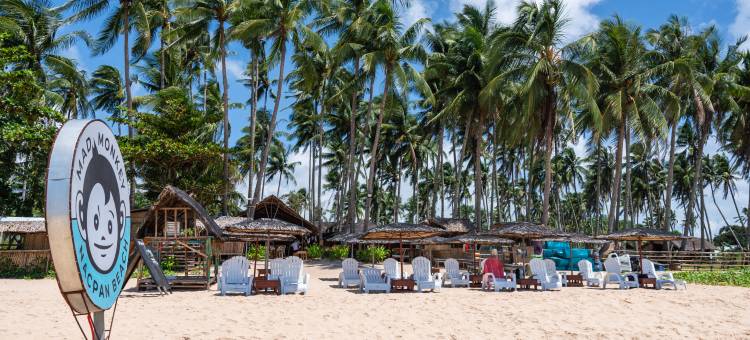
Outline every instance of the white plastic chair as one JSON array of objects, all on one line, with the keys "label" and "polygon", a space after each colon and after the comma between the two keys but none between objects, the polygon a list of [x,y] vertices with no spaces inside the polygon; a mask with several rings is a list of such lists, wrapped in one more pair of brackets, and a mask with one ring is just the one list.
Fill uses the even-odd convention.
[{"label": "white plastic chair", "polygon": [[223,262],[221,268],[221,272],[219,284],[222,297],[228,292],[239,292],[243,293],[247,296],[251,295],[252,284],[253,278],[248,275],[249,269],[249,262],[244,256],[235,256]]},{"label": "white plastic chair", "polygon": [[458,261],[452,258],[450,258],[445,260],[445,275],[446,281],[450,281],[451,287],[464,286],[469,287],[471,282],[469,272],[460,270]]},{"label": "white plastic chair", "polygon": [[656,278],[656,289],[660,289],[667,285],[672,286],[672,288],[676,290],[681,285],[684,289],[688,289],[684,280],[676,280],[671,272],[657,272],[653,263],[649,260],[644,258],[643,260],[643,273],[647,275],[650,278]]},{"label": "white plastic chair", "polygon": [[620,264],[620,269],[621,267],[622,272],[631,272],[633,271],[631,262],[630,255],[626,254],[622,255],[618,255],[617,253],[612,253],[608,255],[608,258],[616,258]]},{"label": "white plastic chair", "polygon": [[416,284],[418,293],[428,289],[432,291],[439,290],[442,286],[442,279],[440,273],[432,274],[431,271],[431,263],[427,258],[420,256],[412,259],[413,274],[412,277]]},{"label": "white plastic chair", "polygon": [[558,273],[558,272],[556,268],[556,263],[551,259],[544,259],[545,264],[547,273],[551,275],[556,274],[560,276],[563,287],[567,287],[567,278],[565,273]]},{"label": "white plastic chair", "polygon": [[579,270],[579,272],[588,287],[596,286],[598,287],[602,285],[602,272],[594,272],[592,264],[587,260],[582,260],[577,263]]},{"label": "white plastic chair", "polygon": [[532,259],[529,263],[532,273],[533,277],[538,280],[543,290],[558,289],[562,288],[562,279],[560,275],[555,272],[548,272],[547,265],[544,260],[540,259]]},{"label": "white plastic chair", "polygon": [[309,274],[304,273],[303,264],[302,260],[293,256],[286,259],[280,276],[281,294],[296,293],[306,294],[310,278]]},{"label": "white plastic chair", "polygon": [[274,258],[269,261],[269,271],[267,271],[267,278],[270,280],[277,280],[286,266],[286,261],[281,258]]},{"label": "white plastic chair", "polygon": [[388,275],[390,279],[401,279],[400,263],[396,260],[392,258],[389,258],[384,261],[384,270],[386,274],[387,275]]},{"label": "white plastic chair", "polygon": [[346,288],[352,285],[361,285],[360,276],[358,272],[359,263],[356,259],[348,258],[342,261],[342,271],[339,275],[339,287]]},{"label": "white plastic chair", "polygon": [[367,294],[371,291],[383,291],[386,293],[390,293],[391,285],[391,281],[388,275],[384,275],[380,270],[372,268],[364,268],[359,271],[360,281],[360,290]]},{"label": "white plastic chair", "polygon": [[[620,289],[635,288],[639,287],[638,279],[636,274],[627,274],[623,275],[622,272],[621,261],[616,257],[609,257],[605,260],[604,264],[606,272],[601,286],[604,289],[608,283],[614,283],[618,284]],[[633,279],[629,281],[628,278]]]}]

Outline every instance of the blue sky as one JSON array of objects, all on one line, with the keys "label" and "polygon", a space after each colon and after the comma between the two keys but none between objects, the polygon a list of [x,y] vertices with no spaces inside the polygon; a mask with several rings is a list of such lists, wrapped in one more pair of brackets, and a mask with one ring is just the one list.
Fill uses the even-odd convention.
[{"label": "blue sky", "polygon": [[[616,14],[628,21],[641,25],[644,31],[650,28],[655,28],[664,23],[670,15],[686,16],[695,31],[699,30],[709,25],[716,25],[725,44],[732,43],[739,37],[750,33],[750,0],[647,0],[569,0],[564,3],[570,21],[567,28],[567,39],[571,41],[596,29],[599,22]],[[460,10],[466,3],[483,7],[487,0],[411,0],[411,5],[401,10],[401,15],[405,23],[409,24],[421,18],[429,18],[434,22],[453,19],[453,13]],[[239,44],[233,43],[230,47],[230,53],[227,64],[230,83],[230,101],[244,103],[249,97],[248,90],[238,83],[249,60],[247,52],[243,50]],[[67,50],[64,54],[79,61],[80,66],[90,74],[101,64],[110,64],[122,69],[122,42],[118,41],[111,51],[101,56],[92,57],[86,46],[79,44]],[[515,9],[519,0],[496,0],[497,13],[496,18],[499,23],[510,23],[516,16]],[[248,109],[235,109],[230,112],[230,125],[234,126],[230,139],[232,144],[238,139],[241,127],[247,125]],[[307,184],[307,166],[308,156],[304,154],[295,154],[292,161],[300,161],[303,165],[297,168],[297,185],[282,184],[282,194],[287,191]],[[103,17],[92,21],[80,24],[67,29],[84,29],[94,36],[98,33]],[[744,181],[739,181],[737,199],[740,206],[746,206],[748,199],[748,184]],[[289,98],[282,101],[282,111],[280,115],[279,129],[286,130],[286,119],[289,114],[287,107],[291,102]],[[722,200],[719,196],[719,205],[728,217],[732,218],[736,215],[730,201]],[[714,230],[720,223],[720,218],[714,207],[709,203],[707,207]],[[404,189],[402,197],[409,197],[411,190],[408,184],[401,187]],[[142,88],[134,86],[134,95],[146,94]],[[717,150],[715,143],[710,143],[706,153],[711,153]],[[583,152],[583,145],[575,145],[577,152]],[[278,71],[272,70],[272,78],[276,78]],[[283,93],[286,98],[290,93]]]}]

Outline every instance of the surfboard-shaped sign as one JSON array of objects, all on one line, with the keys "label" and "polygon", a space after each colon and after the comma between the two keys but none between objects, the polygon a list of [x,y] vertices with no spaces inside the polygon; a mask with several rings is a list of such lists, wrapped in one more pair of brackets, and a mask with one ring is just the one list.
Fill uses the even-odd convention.
[{"label": "surfboard-shaped sign", "polygon": [[70,120],[62,126],[53,145],[47,175],[46,200],[46,226],[58,284],[67,303],[78,313],[88,313],[107,310],[114,304],[121,292],[127,269],[130,243],[130,190],[123,158],[118,143],[110,128],[102,120]]}]

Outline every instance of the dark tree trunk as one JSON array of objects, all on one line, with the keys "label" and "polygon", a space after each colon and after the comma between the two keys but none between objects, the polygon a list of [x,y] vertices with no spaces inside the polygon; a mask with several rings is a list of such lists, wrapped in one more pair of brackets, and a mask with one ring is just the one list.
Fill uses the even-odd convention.
[{"label": "dark tree trunk", "polygon": [[615,174],[614,183],[611,190],[612,190],[608,223],[608,232],[612,232],[616,230],[617,222],[618,222],[620,193],[621,189],[622,161],[622,153],[624,138],[624,126],[627,121],[623,121],[618,128],[617,137],[617,145],[615,153]]},{"label": "dark tree trunk", "polygon": [[222,80],[223,124],[223,145],[224,149],[223,156],[223,184],[222,207],[222,212],[224,216],[228,216],[228,207],[229,177],[229,129],[228,98],[228,93],[229,87],[226,69],[226,47],[224,26],[224,22],[220,22],[219,36],[219,40],[222,65]]},{"label": "dark tree trunk", "polygon": [[382,124],[385,113],[388,94],[391,78],[391,68],[386,65],[385,74],[385,81],[382,98],[381,107],[376,124],[375,134],[371,150],[369,172],[367,179],[367,193],[364,222],[366,229],[370,216],[370,211],[372,204],[372,200],[374,185],[377,155]]},{"label": "dark tree trunk", "polygon": [[671,206],[673,186],[675,157],[676,141],[677,120],[672,125],[671,130],[670,145],[669,160],[665,199],[664,219],[662,227],[663,230],[666,231],[670,230],[671,225],[672,211]]},{"label": "dark tree trunk", "polygon": [[250,162],[248,176],[248,209],[246,209],[247,218],[252,220],[249,207],[253,199],[253,177],[255,169],[255,143],[256,135],[257,113],[258,97],[259,79],[259,68],[257,55],[254,54],[252,63],[253,65],[253,82],[251,108],[251,114],[250,119],[251,123],[250,128]]},{"label": "dark tree trunk", "polygon": [[[347,162],[347,170],[349,178],[349,198],[347,219],[350,226],[350,232],[355,232],[355,226],[357,179],[357,175],[354,170],[355,154],[357,146],[356,119],[357,115],[357,104],[358,100],[357,91],[356,88],[352,94],[350,106],[351,111],[349,136],[350,140],[349,147],[349,156]],[[358,80],[359,74],[359,56],[355,56],[354,63],[354,78]],[[367,227],[365,223],[365,228]]]}]

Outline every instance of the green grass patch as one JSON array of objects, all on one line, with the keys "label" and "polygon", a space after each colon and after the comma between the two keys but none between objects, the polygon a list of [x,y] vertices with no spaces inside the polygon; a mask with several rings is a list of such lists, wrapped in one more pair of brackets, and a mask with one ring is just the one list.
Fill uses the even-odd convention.
[{"label": "green grass patch", "polygon": [[684,280],[689,283],[692,283],[708,285],[733,286],[746,287],[750,287],[750,269],[743,269],[739,270],[713,271],[692,271],[678,272],[674,273],[674,278]]}]

